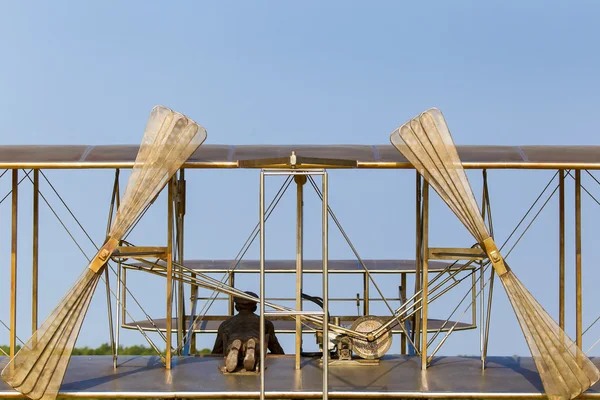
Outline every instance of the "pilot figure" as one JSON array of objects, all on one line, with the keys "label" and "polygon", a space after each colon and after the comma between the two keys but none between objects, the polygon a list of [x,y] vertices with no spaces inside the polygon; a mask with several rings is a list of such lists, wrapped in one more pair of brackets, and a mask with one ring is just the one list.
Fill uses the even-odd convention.
[{"label": "pilot figure", "polygon": [[[219,326],[212,354],[222,354],[226,355],[225,366],[228,372],[234,371],[242,359],[244,368],[248,371],[253,371],[255,368],[257,355],[255,354],[258,347],[260,347],[260,317],[254,313],[257,308],[257,302],[239,297],[234,297],[235,308],[239,313],[226,320]],[[285,354],[275,335],[275,330],[272,322],[265,319],[265,342],[272,354]],[[258,299],[258,296],[254,292],[246,291],[245,293]]]}]

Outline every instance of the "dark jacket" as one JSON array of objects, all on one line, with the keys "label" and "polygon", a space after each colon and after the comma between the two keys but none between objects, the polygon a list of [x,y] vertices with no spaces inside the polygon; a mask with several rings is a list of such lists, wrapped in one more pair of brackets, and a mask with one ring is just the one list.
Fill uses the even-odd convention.
[{"label": "dark jacket", "polygon": [[[245,341],[251,338],[260,338],[260,317],[250,311],[242,310],[236,315],[226,320],[219,326],[214,346],[212,352],[214,354],[224,354],[224,349],[227,349],[229,345],[233,340],[238,339]],[[265,318],[265,335],[269,335],[268,348],[272,354],[285,354],[277,339],[273,323]],[[227,339],[227,343],[223,342]]]}]

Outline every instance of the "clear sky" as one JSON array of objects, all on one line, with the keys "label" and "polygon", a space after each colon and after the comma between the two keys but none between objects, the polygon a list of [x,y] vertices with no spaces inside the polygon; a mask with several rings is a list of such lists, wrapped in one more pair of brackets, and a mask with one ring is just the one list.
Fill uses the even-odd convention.
[{"label": "clear sky", "polygon": [[[403,2],[272,2],[56,2],[3,2],[0,14],[0,115],[2,144],[138,144],[152,106],[160,103],[186,114],[207,128],[210,144],[388,144],[390,132],[413,116],[432,106],[442,109],[457,144],[598,144],[596,116],[600,94],[598,42],[598,2],[486,2],[470,1],[413,3]],[[363,258],[414,258],[414,173],[410,171],[347,171],[331,173],[330,203]],[[186,258],[232,259],[258,220],[258,171],[198,171],[188,172],[189,197],[186,231]],[[555,196],[510,257],[511,267],[554,318],[558,318],[558,201]],[[44,203],[41,210],[40,323],[73,283],[87,263]],[[48,177],[97,243],[103,240],[113,175],[108,171],[47,171]],[[550,171],[491,171],[490,181],[497,239],[502,243],[552,176]],[[18,335],[25,340],[30,334],[31,186],[25,180],[20,191]],[[584,194],[584,329],[599,315],[596,259],[598,207]],[[490,353],[499,355],[530,354],[502,287],[496,283]],[[267,226],[269,258],[294,258],[294,195],[290,192]],[[431,203],[431,246],[469,247],[474,241],[436,195]],[[0,319],[8,323],[10,244],[10,201],[4,201],[0,206]],[[97,345],[108,340],[104,286],[99,286],[77,345]],[[131,281],[131,289],[154,318],[164,317],[164,282],[138,273]],[[130,238],[138,245],[165,244],[165,200],[163,195]],[[574,337],[573,183],[567,185],[567,332]],[[306,258],[319,258],[319,205],[314,194],[306,196]],[[455,333],[438,354],[479,354],[479,330]],[[95,252],[45,182],[41,189],[91,257]],[[467,290],[465,285],[430,307],[433,318],[444,318]],[[331,280],[332,294],[353,297],[361,288],[359,279]],[[292,288],[293,276],[267,279],[267,295],[286,296]],[[353,258],[339,234],[332,228],[330,258]],[[377,278],[387,296],[396,297],[398,282],[388,277]],[[123,344],[145,343],[137,332],[122,332]],[[583,338],[586,350],[600,337],[597,325]],[[307,278],[306,293],[320,294],[319,279]],[[354,306],[334,305],[333,314],[356,314]],[[238,282],[240,288],[258,290],[258,278]],[[480,193],[481,173],[468,173],[476,193]],[[597,185],[585,174],[583,183],[598,197]],[[7,175],[0,180],[2,194],[10,190]],[[143,314],[129,301],[132,315],[143,320]],[[8,343],[8,333],[0,326],[0,343]],[[280,182],[269,180],[269,194],[273,194]],[[291,337],[282,339],[288,352],[292,351]],[[248,257],[258,257],[258,245],[254,245]],[[200,343],[211,347],[212,335]]]}]

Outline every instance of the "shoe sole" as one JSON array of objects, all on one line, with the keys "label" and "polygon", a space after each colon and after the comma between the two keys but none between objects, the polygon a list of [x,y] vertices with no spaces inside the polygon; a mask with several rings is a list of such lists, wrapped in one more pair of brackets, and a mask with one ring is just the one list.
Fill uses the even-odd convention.
[{"label": "shoe sole", "polygon": [[237,338],[233,343],[227,356],[226,363],[225,363],[227,371],[230,372],[234,371],[237,366],[239,358],[238,356],[239,352],[239,350],[241,347],[241,341]]},{"label": "shoe sole", "polygon": [[255,367],[255,343],[254,339],[249,339],[247,343],[246,353],[243,364],[246,371],[253,371]]}]

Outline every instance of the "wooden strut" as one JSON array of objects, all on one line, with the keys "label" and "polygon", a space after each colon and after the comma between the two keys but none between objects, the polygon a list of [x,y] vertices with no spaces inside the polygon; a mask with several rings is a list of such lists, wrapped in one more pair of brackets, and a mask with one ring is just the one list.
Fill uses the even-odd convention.
[{"label": "wooden strut", "polygon": [[429,186],[428,182],[424,181],[423,186],[423,195],[422,234],[423,232],[422,241],[423,256],[422,263],[422,320],[421,359],[421,369],[426,371],[428,363],[427,361],[428,323],[428,288],[429,290],[428,267],[429,261],[427,251],[425,251],[428,247],[429,205]]},{"label": "wooden strut", "polygon": [[165,354],[166,369],[170,370],[172,366],[172,316],[173,294],[173,250],[173,202],[174,180],[170,178],[168,185],[168,198],[167,203],[168,209],[167,216],[168,220],[167,227],[167,262],[166,297],[166,356]]},{"label": "wooden strut", "polygon": [[[179,179],[175,180],[175,197],[174,201],[175,211],[175,242],[177,246],[175,257],[179,263],[183,263],[184,251],[184,228],[185,206],[185,169],[179,170]],[[183,282],[179,280],[178,284],[177,297],[177,353],[181,355],[186,334],[185,329],[185,304],[184,300],[185,290]]]},{"label": "wooden strut", "polygon": [[[423,251],[422,250],[422,232],[423,228],[422,221],[422,196],[421,192],[422,184],[422,176],[417,172],[416,175],[416,252],[415,261],[416,259],[415,267],[415,293],[418,293],[421,289],[421,263]],[[416,349],[420,350],[420,337],[417,332],[420,332],[421,320],[421,313],[420,310],[414,313],[412,324],[413,328],[412,335],[412,340]]]},{"label": "wooden strut", "polygon": [[575,259],[576,303],[576,343],[578,348],[582,350],[582,286],[582,251],[581,228],[581,170],[577,169],[575,172],[575,251],[576,255]]},{"label": "wooden strut", "polygon": [[12,169],[12,211],[11,234],[11,275],[10,290],[11,294],[10,301],[10,320],[9,355],[10,359],[14,359],[16,352],[16,341],[17,299],[17,242],[18,198],[18,169]]},{"label": "wooden strut", "polygon": [[561,329],[565,330],[565,185],[564,187],[565,179],[565,171],[561,169],[559,171],[559,289],[559,325]]},{"label": "wooden strut", "polygon": [[32,336],[38,328],[38,278],[39,256],[39,170],[35,169],[33,172],[33,238],[32,261]]}]

